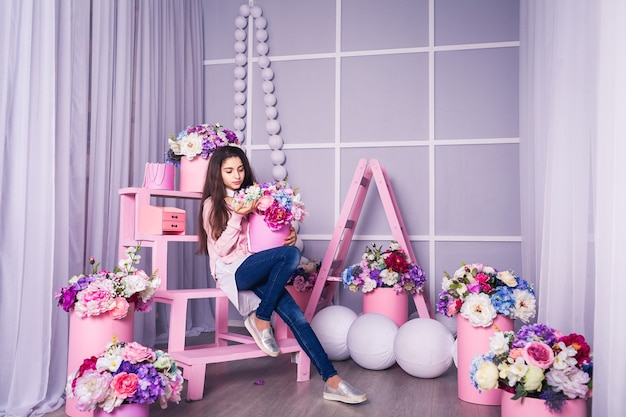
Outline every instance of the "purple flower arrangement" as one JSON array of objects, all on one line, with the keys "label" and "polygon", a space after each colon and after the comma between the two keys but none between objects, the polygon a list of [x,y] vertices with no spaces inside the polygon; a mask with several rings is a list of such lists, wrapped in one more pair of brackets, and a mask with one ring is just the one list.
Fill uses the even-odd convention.
[{"label": "purple flower arrangement", "polygon": [[213,125],[207,124],[203,124],[195,126],[189,126],[175,137],[171,133],[168,139],[170,148],[165,155],[165,161],[178,167],[183,156],[190,160],[194,159],[197,155],[207,160],[216,149],[225,146],[234,145],[239,146],[241,143],[235,132],[224,128],[218,123]]},{"label": "purple flower arrangement", "polygon": [[470,368],[470,377],[474,386],[479,390],[502,389],[513,394],[512,399],[535,398],[543,399],[551,412],[560,413],[567,400],[591,398],[592,386],[593,363],[590,347],[583,336],[575,333],[566,335],[544,324],[538,323],[530,325],[523,325],[516,334],[512,331],[503,332],[498,331],[491,337],[489,352],[475,357]]},{"label": "purple flower arrangement", "polygon": [[86,358],[81,366],[68,377],[66,392],[68,398],[77,398],[76,407],[81,411],[93,411],[98,407],[109,413],[123,404],[151,404],[159,401],[161,408],[167,408],[169,401],[180,403],[183,384],[182,373],[173,359],[166,353],[160,350],[154,350],[134,342],[126,343],[113,340],[100,355]]},{"label": "purple flower arrangement", "polygon": [[134,266],[139,263],[141,256],[137,253],[140,247],[129,247],[126,251],[127,258],[121,259],[114,271],[98,270],[99,266],[91,257],[92,273],[88,275],[82,274],[70,278],[69,285],[58,290],[55,295],[58,304],[63,310],[68,312],[73,309],[76,314],[80,317],[96,316],[108,313],[115,319],[123,319],[127,314],[132,302],[136,311],[149,311],[152,306],[154,292],[159,287],[160,279],[155,273],[148,275]]},{"label": "purple flower arrangement", "polygon": [[393,288],[396,293],[405,291],[411,294],[422,291],[426,280],[426,276],[421,267],[415,263],[411,263],[406,253],[396,241],[391,241],[390,248],[384,251],[373,243],[371,248],[367,246],[360,263],[349,266],[342,273],[342,280],[344,287],[354,292],[360,291],[367,293],[379,288]]},{"label": "purple flower arrangement", "polygon": [[233,197],[232,204],[236,205],[241,203],[248,204],[253,202],[257,202],[257,214],[262,215],[267,226],[274,231],[281,229],[284,225],[289,225],[294,221],[302,221],[308,214],[298,192],[289,186],[288,182],[282,181],[276,182],[267,182],[258,184],[254,184],[236,193]]}]

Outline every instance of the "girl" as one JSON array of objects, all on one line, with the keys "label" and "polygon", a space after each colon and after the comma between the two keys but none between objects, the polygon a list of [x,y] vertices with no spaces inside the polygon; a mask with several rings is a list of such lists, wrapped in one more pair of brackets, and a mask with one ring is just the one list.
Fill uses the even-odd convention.
[{"label": "girl", "polygon": [[276,356],[281,352],[274,338],[270,320],[274,310],[283,319],[324,380],[323,399],[353,404],[366,401],[366,394],[353,387],[339,376],[301,310],[284,287],[287,281],[298,265],[301,253],[295,246],[296,234],[292,227],[283,246],[255,253],[248,252],[247,243],[248,214],[255,210],[257,203],[232,205],[230,200],[237,190],[253,185],[255,178],[245,152],[237,146],[226,146],[215,150],[210,160],[201,202],[199,237],[200,251],[209,255],[211,270],[220,287],[241,312],[251,311],[244,320],[244,324],[261,350],[271,356]]}]

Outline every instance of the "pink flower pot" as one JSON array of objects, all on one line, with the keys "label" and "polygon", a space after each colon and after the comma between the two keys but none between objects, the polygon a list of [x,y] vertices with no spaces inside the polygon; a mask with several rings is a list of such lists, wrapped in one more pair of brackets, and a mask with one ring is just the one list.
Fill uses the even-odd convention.
[{"label": "pink flower pot", "polygon": [[197,156],[191,160],[184,156],[181,158],[180,171],[180,177],[179,190],[186,192],[195,192],[202,193],[206,178],[210,158],[205,159],[200,156]]},{"label": "pink flower pot", "polygon": [[501,331],[513,331],[513,320],[507,317],[498,314],[492,326],[485,328],[472,326],[468,320],[458,314],[457,317],[457,363],[458,369],[457,374],[458,394],[458,398],[466,402],[483,405],[500,405],[501,399],[501,393],[497,390],[480,391],[473,386],[470,376],[470,369],[472,361],[476,355],[481,355],[489,352],[489,339],[496,332],[495,325]]},{"label": "pink flower pot", "polygon": [[248,242],[248,246],[250,251],[255,253],[264,250],[284,245],[285,238],[289,235],[290,231],[289,225],[284,225],[281,229],[274,231],[269,228],[265,222],[263,216],[252,212],[249,217]]},{"label": "pink flower pot", "polygon": [[111,413],[107,413],[107,412],[100,408],[96,408],[94,412],[94,417],[149,417],[149,404],[122,404],[122,405],[113,409]]},{"label": "pink flower pot", "polygon": [[408,321],[408,295],[405,290],[400,293],[395,293],[393,288],[376,288],[375,290],[363,294],[363,314],[376,313],[384,315],[391,319],[400,327]]},{"label": "pink flower pot", "polygon": [[[72,309],[70,313],[69,346],[68,353],[68,376],[80,367],[84,360],[97,355],[104,351],[108,343],[112,342],[114,336],[116,336],[118,341],[125,341],[130,342],[134,340],[134,307],[131,305],[130,311],[124,319],[113,319],[109,313],[105,313],[98,316],[80,318]],[[90,417],[94,413],[81,411],[76,408],[76,398],[68,398],[66,402],[66,415],[73,417]]]},{"label": "pink flower pot", "polygon": [[513,394],[502,390],[493,390],[501,396],[501,417],[526,417],[530,416],[535,417],[587,417],[587,409],[586,400],[582,399],[567,400],[561,413],[552,413],[546,405],[544,399],[532,398],[527,398],[512,400]]}]

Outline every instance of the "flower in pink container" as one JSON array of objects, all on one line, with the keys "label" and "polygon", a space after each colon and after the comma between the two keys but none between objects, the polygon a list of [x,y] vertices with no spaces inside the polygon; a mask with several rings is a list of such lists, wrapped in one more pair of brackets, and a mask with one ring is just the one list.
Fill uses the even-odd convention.
[{"label": "flower in pink container", "polygon": [[270,229],[275,231],[281,229],[284,225],[289,225],[294,221],[302,221],[308,214],[298,192],[289,186],[287,182],[283,181],[274,182],[256,183],[236,193],[233,197],[232,204],[235,205],[242,203],[247,204],[257,201],[257,213],[263,216],[265,222]]},{"label": "flower in pink container", "polygon": [[76,398],[76,408],[81,411],[92,411],[99,407],[109,413],[123,404],[151,404],[158,401],[162,409],[166,408],[169,402],[180,403],[183,384],[182,373],[176,362],[166,353],[160,350],[154,350],[134,342],[127,343],[114,341],[105,347],[101,354],[85,359],[82,365],[67,378],[66,393],[69,398]]},{"label": "flower in pink container", "polygon": [[[475,356],[470,369],[470,377],[475,387],[479,390],[502,389],[514,394],[513,400],[526,397],[543,399],[550,410],[554,413],[559,413],[567,400],[591,398],[593,365],[589,346],[582,335],[574,334],[566,335],[544,324],[539,323],[530,325],[523,325],[516,333],[512,331],[502,332],[497,330],[490,340],[490,349],[487,353]],[[494,366],[499,372],[493,372]]]},{"label": "flower in pink container", "polygon": [[54,294],[59,306],[69,313],[72,308],[79,317],[90,317],[108,313],[115,319],[121,319],[127,316],[129,308],[129,303],[134,303],[136,311],[150,311],[152,304],[152,300],[155,290],[160,286],[160,278],[156,275],[156,271],[151,275],[147,275],[144,271],[136,269],[135,265],[139,263],[141,257],[138,253],[140,246],[127,248],[126,253],[127,257],[120,260],[118,265],[113,271],[99,270],[99,266],[92,257],[89,262],[92,266],[92,273],[88,275],[82,274],[70,278],[69,286],[63,287]]}]

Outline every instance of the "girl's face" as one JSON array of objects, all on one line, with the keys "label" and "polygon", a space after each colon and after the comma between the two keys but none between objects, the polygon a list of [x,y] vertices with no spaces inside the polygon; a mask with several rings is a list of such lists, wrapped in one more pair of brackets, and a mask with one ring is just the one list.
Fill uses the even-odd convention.
[{"label": "girl's face", "polygon": [[226,188],[231,190],[236,191],[240,189],[245,177],[245,169],[240,157],[234,156],[224,160],[222,163],[221,168],[222,179]]}]

